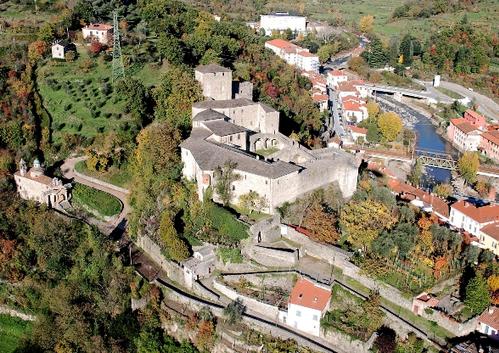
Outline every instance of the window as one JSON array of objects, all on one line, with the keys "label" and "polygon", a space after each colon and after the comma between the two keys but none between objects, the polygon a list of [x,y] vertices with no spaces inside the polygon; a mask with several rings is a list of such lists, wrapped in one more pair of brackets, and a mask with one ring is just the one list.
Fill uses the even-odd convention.
[{"label": "window", "polygon": [[297,310],[296,313],[296,315],[297,317],[301,317],[301,311]]},{"label": "window", "polygon": [[313,321],[317,321],[318,319],[318,315],[313,315]]},{"label": "window", "polygon": [[235,187],[236,186],[232,185],[232,191],[235,191]]}]

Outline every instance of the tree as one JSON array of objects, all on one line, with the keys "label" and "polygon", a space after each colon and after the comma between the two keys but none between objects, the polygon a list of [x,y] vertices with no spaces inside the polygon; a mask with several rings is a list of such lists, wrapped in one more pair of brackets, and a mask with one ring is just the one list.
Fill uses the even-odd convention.
[{"label": "tree", "polygon": [[94,40],[91,43],[88,50],[90,55],[94,57],[98,55],[102,50],[103,49],[103,45],[99,42]]},{"label": "tree", "polygon": [[242,302],[240,298],[237,298],[237,299],[228,304],[224,309],[223,312],[227,319],[227,322],[232,325],[240,322],[242,318],[242,316],[246,310],[246,307]]},{"label": "tree", "polygon": [[240,206],[246,210],[250,210],[250,213],[254,211],[259,212],[264,208],[268,206],[267,200],[262,196],[260,196],[257,192],[252,190],[249,193],[241,195],[239,198]]},{"label": "tree", "polygon": [[161,241],[162,248],[165,249],[168,258],[178,262],[182,261],[186,259],[190,256],[189,249],[187,245],[178,235],[173,222],[170,215],[170,212],[167,210],[162,213],[160,226],[159,231],[160,232],[159,237]]},{"label": "tree", "polygon": [[368,67],[366,62],[363,57],[359,56],[357,57],[353,57],[348,61],[348,65],[349,69],[356,72],[361,75],[366,74],[368,70]]},{"label": "tree", "polygon": [[326,62],[330,59],[332,55],[336,54],[338,51],[338,45],[332,44],[327,44],[322,46],[318,49],[317,54],[319,57],[319,59],[322,64]]},{"label": "tree", "polygon": [[423,165],[420,159],[416,159],[415,165],[414,166],[411,170],[410,175],[409,173],[408,179],[410,183],[416,186],[420,185],[423,174]]},{"label": "tree", "polygon": [[28,57],[30,61],[30,62],[34,63],[43,57],[43,56],[47,51],[48,47],[45,41],[38,40],[29,44],[28,49]]},{"label": "tree", "polygon": [[478,171],[480,164],[478,153],[476,152],[467,151],[460,157],[458,161],[457,166],[458,171],[465,181],[469,184],[473,184],[476,180]]},{"label": "tree", "polygon": [[490,181],[484,180],[478,180],[475,185],[475,189],[476,189],[480,196],[486,198],[489,193],[492,187],[492,185]]},{"label": "tree", "polygon": [[381,114],[378,120],[378,126],[382,135],[385,141],[394,141],[398,135],[401,131],[403,127],[402,121],[398,114],[391,112],[387,112],[382,114]]},{"label": "tree", "polygon": [[464,303],[474,316],[481,313],[489,306],[490,302],[490,297],[488,289],[487,283],[481,274],[477,274],[470,281],[467,285],[465,291],[465,298]]},{"label": "tree", "polygon": [[383,67],[387,62],[387,56],[386,51],[381,41],[378,37],[374,37],[368,45],[366,49],[361,55],[370,67],[377,68]]},{"label": "tree", "polygon": [[411,35],[407,33],[403,38],[400,44],[400,48],[399,49],[403,59],[402,62],[404,65],[409,66],[413,63],[413,57],[421,55],[421,45],[418,40]]},{"label": "tree", "polygon": [[182,64],[184,60],[184,55],[180,40],[172,36],[165,33],[161,33],[158,40],[157,45],[157,49],[162,58],[166,59],[169,62],[173,64],[178,65]]},{"label": "tree", "polygon": [[374,342],[374,345],[379,353],[394,353],[396,346],[396,334],[394,330],[386,326],[382,326],[378,331],[378,334]]},{"label": "tree", "polygon": [[336,220],[333,215],[325,211],[324,207],[318,202],[314,202],[307,211],[304,217],[303,223],[303,227],[311,232],[311,236],[315,241],[324,243],[333,244],[337,242],[340,236],[336,228]]},{"label": "tree", "polygon": [[449,184],[443,183],[445,184],[439,184],[435,186],[434,185],[433,191],[436,195],[440,197],[445,198],[449,197],[453,193],[453,189],[451,185]]},{"label": "tree", "polygon": [[380,111],[380,107],[379,106],[375,101],[371,100],[369,100],[366,105],[366,107],[368,111],[369,118],[372,119],[376,118],[376,117]]},{"label": "tree", "polygon": [[73,63],[76,58],[76,52],[72,50],[70,50],[65,54],[65,58],[66,62],[71,63],[72,61]]},{"label": "tree", "polygon": [[149,110],[151,105],[149,93],[147,89],[141,81],[132,77],[128,77],[119,81],[117,87],[117,92],[125,98],[127,108],[132,114],[138,126],[143,127],[149,120],[150,111]]},{"label": "tree", "polygon": [[367,200],[358,202],[352,201],[343,208],[340,214],[340,225],[347,237],[347,240],[355,247],[367,251],[370,249],[372,241],[378,236],[383,229],[390,229],[396,221],[387,206],[379,202],[367,199]]},{"label": "tree", "polygon": [[371,15],[367,15],[362,17],[361,18],[359,21],[359,30],[364,33],[371,33],[373,30],[374,21],[374,17]]},{"label": "tree", "polygon": [[233,192],[232,183],[240,179],[241,177],[240,175],[235,173],[234,171],[237,167],[237,163],[231,161],[227,161],[223,166],[219,166],[215,168],[214,172],[215,182],[215,190],[218,195],[224,206],[228,206],[231,201],[233,197]]}]

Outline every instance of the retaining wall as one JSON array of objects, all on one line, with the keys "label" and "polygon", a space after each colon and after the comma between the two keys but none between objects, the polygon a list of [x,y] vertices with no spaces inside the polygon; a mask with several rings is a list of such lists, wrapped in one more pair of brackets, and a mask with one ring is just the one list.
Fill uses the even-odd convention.
[{"label": "retaining wall", "polygon": [[258,235],[260,234],[261,238],[260,242],[272,242],[278,240],[280,237],[280,232],[279,228],[280,222],[280,215],[274,215],[273,217],[262,220],[254,224],[250,228],[250,232],[254,243],[258,243]]},{"label": "retaining wall", "polygon": [[36,319],[35,315],[26,314],[14,309],[8,307],[3,305],[0,305],[0,314],[3,314],[19,318],[22,320],[27,321],[35,321]]},{"label": "retaining wall", "polygon": [[365,353],[370,353],[371,340],[364,342],[352,338],[352,337],[337,331],[331,330],[327,332],[321,331],[320,336],[322,338],[336,348],[337,347],[342,351],[346,352]]},{"label": "retaining wall", "polygon": [[75,168],[74,173],[74,175],[80,178],[99,185],[125,194],[129,194],[130,192],[129,190],[117,186],[89,176],[78,172],[77,172]]},{"label": "retaining wall", "polygon": [[290,249],[283,250],[276,248],[271,248],[263,246],[257,245],[253,245],[247,250],[247,254],[254,260],[259,263],[266,266],[275,267],[292,267],[297,265],[298,261],[298,251],[285,251]]}]

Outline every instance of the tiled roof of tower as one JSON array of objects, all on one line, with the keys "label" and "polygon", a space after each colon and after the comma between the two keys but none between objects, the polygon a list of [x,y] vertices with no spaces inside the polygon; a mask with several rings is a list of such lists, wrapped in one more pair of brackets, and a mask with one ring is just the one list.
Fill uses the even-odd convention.
[{"label": "tiled roof of tower", "polygon": [[195,72],[196,71],[204,73],[208,73],[227,72],[231,72],[231,70],[222,66],[215,64],[210,64],[206,65],[200,65],[195,68]]},{"label": "tiled roof of tower", "polygon": [[302,278],[297,281],[290,294],[289,303],[321,311],[325,309],[331,297],[331,291],[324,288],[320,286],[315,284],[309,280]]}]

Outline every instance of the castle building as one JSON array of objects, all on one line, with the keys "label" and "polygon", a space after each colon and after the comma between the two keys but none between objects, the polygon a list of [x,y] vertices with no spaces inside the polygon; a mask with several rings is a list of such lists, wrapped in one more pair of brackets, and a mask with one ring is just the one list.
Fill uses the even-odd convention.
[{"label": "castle building", "polygon": [[46,204],[51,207],[57,206],[63,202],[69,200],[70,196],[69,192],[70,184],[63,185],[61,180],[55,177],[51,178],[45,175],[44,170],[37,158],[34,160],[32,168],[28,170],[25,161],[21,159],[20,164],[20,169],[13,175],[17,186],[17,190],[21,198],[28,200],[32,200],[37,202]]},{"label": "castle building", "polygon": [[[343,151],[333,148],[310,150],[279,132],[279,112],[268,106],[245,98],[213,100],[218,94],[211,89],[215,86],[226,84],[220,91],[227,92],[233,84],[223,79],[214,84],[202,78],[201,84],[208,100],[194,104],[192,110],[192,129],[190,137],[180,145],[183,164],[183,175],[188,179],[196,182],[198,195],[201,200],[205,191],[217,183],[215,170],[230,162],[236,165],[234,172],[239,177],[231,183],[232,202],[237,204],[240,197],[253,191],[258,193],[265,202],[264,212],[274,213],[276,207],[288,201],[293,201],[298,197],[317,188],[324,187],[332,183],[337,183],[344,197],[350,197],[356,189],[358,166],[353,156]],[[212,66],[210,70],[217,70],[213,76],[216,81],[221,77],[215,74],[228,71],[224,68]],[[219,195],[213,195],[215,201],[219,201]]]}]

